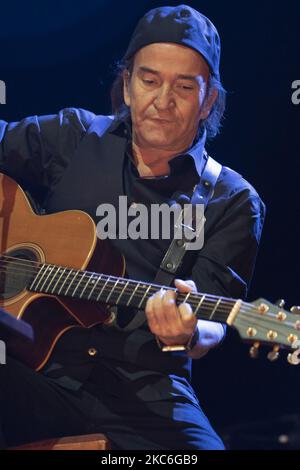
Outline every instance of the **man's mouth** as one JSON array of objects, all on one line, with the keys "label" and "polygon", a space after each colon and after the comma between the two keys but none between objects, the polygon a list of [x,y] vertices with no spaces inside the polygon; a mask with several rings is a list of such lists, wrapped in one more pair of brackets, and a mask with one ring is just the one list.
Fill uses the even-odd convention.
[{"label": "man's mouth", "polygon": [[173,121],[161,118],[151,118],[149,119],[159,124],[171,124]]}]

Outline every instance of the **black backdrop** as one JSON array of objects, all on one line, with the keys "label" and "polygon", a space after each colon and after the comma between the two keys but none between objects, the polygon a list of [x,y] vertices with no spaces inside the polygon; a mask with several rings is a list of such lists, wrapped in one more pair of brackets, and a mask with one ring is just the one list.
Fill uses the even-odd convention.
[{"label": "black backdrop", "polygon": [[[267,206],[267,218],[255,274],[249,296],[250,300],[263,296],[272,301],[284,297],[290,307],[300,302],[298,285],[299,267],[298,241],[299,237],[298,208],[299,195],[298,176],[300,106],[292,103],[292,82],[300,79],[300,6],[297,1],[277,2],[266,0],[248,2],[205,0],[186,2],[211,18],[220,32],[223,47],[222,68],[223,83],[228,92],[227,110],[222,133],[209,147],[209,152],[222,162],[243,174],[258,190]],[[149,9],[163,4],[174,5],[182,2],[99,0],[72,1],[68,0],[20,1],[12,0],[8,3],[0,0],[0,79],[5,81],[7,90],[6,104],[0,106],[0,119],[17,120],[31,114],[50,114],[68,106],[83,107],[100,114],[110,113],[109,89],[113,76],[113,64],[124,52],[134,26],[139,17]],[[258,360],[248,358],[248,347],[240,341],[236,333],[231,331],[221,350],[212,352],[194,365],[194,384],[206,412],[219,431],[225,434],[230,426],[257,421],[270,423],[284,415],[300,413],[300,369],[287,364],[284,351],[277,363],[268,363],[265,349]],[[264,447],[272,445],[265,442]]]}]

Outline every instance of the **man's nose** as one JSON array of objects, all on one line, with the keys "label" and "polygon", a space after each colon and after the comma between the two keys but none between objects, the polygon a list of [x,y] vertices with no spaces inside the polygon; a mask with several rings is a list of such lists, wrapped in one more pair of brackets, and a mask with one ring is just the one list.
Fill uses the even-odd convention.
[{"label": "man's nose", "polygon": [[175,103],[173,93],[171,88],[167,86],[165,87],[161,87],[158,91],[157,95],[154,101],[154,104],[157,110],[165,110],[174,107]]}]

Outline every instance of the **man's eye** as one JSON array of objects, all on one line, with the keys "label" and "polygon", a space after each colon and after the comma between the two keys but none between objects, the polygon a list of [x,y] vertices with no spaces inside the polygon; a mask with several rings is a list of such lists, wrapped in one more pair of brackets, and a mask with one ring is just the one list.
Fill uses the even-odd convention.
[{"label": "man's eye", "polygon": [[142,82],[148,85],[150,85],[154,84],[154,80],[145,79],[141,80],[144,81]]},{"label": "man's eye", "polygon": [[184,90],[191,91],[193,90],[193,87],[192,86],[184,85],[179,85],[180,88]]}]

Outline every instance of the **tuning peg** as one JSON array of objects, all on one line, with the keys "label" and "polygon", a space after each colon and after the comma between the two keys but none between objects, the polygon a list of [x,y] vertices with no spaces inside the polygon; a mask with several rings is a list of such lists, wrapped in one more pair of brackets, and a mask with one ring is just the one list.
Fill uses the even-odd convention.
[{"label": "tuning peg", "polygon": [[252,359],[256,359],[259,355],[259,350],[260,344],[259,342],[255,342],[253,346],[250,349],[249,354]]},{"label": "tuning peg", "polygon": [[286,303],[284,299],[279,299],[276,303],[276,305],[280,308],[284,308]]},{"label": "tuning peg", "polygon": [[294,306],[289,310],[294,314],[300,314],[300,306]]},{"label": "tuning peg", "polygon": [[289,364],[294,365],[299,365],[300,363],[300,349],[298,349],[293,352],[294,353],[289,353],[287,359],[289,363]]},{"label": "tuning peg", "polygon": [[267,358],[272,362],[276,362],[274,361],[278,360],[279,356],[279,346],[275,346],[272,351],[269,352],[267,356]]}]

